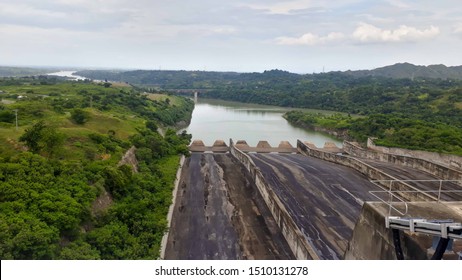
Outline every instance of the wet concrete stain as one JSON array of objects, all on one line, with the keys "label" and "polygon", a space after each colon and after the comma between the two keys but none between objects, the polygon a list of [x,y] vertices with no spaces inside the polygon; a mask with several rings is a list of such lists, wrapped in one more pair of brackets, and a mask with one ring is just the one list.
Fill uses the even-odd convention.
[{"label": "wet concrete stain", "polygon": [[[436,198],[437,198],[440,185],[441,184],[437,181],[441,179],[427,172],[418,170],[410,167],[400,166],[392,163],[375,161],[373,160],[361,159],[361,160],[374,167],[394,177],[399,180],[412,180],[407,182],[405,182],[419,190],[424,191]],[[443,182],[442,187],[442,191],[440,199],[443,201],[462,201],[462,187],[454,182]],[[426,182],[420,180],[430,180]]]},{"label": "wet concrete stain", "polygon": [[376,200],[368,191],[381,190],[368,181],[366,177],[346,167],[309,157],[294,154],[290,155],[272,154],[249,154],[255,163],[259,167],[267,182],[277,194],[293,218],[321,259],[342,259],[347,247],[348,242],[352,235],[355,224],[359,216],[363,201]]},{"label": "wet concrete stain", "polygon": [[192,153],[191,157],[186,160],[183,170],[177,196],[166,250],[165,259],[278,259],[290,259],[294,258],[277,225],[272,218],[270,213],[248,175],[242,166],[228,154],[216,154]]}]

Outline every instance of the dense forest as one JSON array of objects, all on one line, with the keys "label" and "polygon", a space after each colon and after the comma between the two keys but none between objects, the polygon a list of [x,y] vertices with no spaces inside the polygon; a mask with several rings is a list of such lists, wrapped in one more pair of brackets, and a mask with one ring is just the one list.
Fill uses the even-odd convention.
[{"label": "dense forest", "polygon": [[[167,226],[167,213],[172,197],[173,183],[181,154],[188,154],[187,146],[191,136],[184,133],[178,135],[168,127],[180,121],[189,121],[194,106],[191,101],[180,97],[160,94],[146,95],[131,87],[119,87],[108,83],[66,82],[51,78],[10,78],[0,79],[0,202],[0,259],[156,259],[159,255],[160,243]],[[137,167],[121,163],[122,155],[132,146],[136,147]],[[161,126],[166,132],[163,136],[158,131]],[[16,128],[16,111],[18,116],[18,128]]]},{"label": "dense forest", "polygon": [[462,128],[445,124],[440,122],[425,121],[395,113],[389,114],[375,114],[364,117],[355,118],[350,116],[339,114],[330,115],[309,113],[300,111],[291,111],[283,115],[289,122],[297,126],[313,129],[325,128],[349,140],[364,142],[370,137],[377,138],[375,143],[382,146],[395,147],[418,150],[423,150],[435,152],[453,154],[462,156]]}]

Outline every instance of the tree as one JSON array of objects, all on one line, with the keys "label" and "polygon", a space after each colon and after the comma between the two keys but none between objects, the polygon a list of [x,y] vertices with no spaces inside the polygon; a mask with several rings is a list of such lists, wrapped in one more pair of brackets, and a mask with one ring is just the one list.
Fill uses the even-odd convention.
[{"label": "tree", "polygon": [[66,137],[63,133],[58,132],[55,128],[51,127],[46,127],[44,130],[42,135],[43,149],[48,155],[51,158],[61,148],[65,141]]},{"label": "tree", "polygon": [[89,119],[89,114],[83,110],[81,109],[74,109],[71,114],[71,118],[76,124],[80,124],[81,125],[86,123]]},{"label": "tree", "polygon": [[57,131],[55,127],[47,126],[43,121],[39,121],[30,128],[26,129],[25,133],[19,138],[19,141],[24,142],[31,152],[36,153],[43,151],[47,153],[49,157],[52,157],[64,143],[65,139],[65,135]]},{"label": "tree", "polygon": [[40,146],[40,142],[42,138],[43,130],[44,130],[46,126],[43,121],[39,121],[30,128],[26,129],[24,134],[19,138],[19,141],[24,142],[31,152],[36,153],[40,152],[41,147]]},{"label": "tree", "polygon": [[158,128],[157,124],[155,124],[157,123],[151,120],[148,120],[146,123],[146,127],[152,131],[155,132],[157,132]]},{"label": "tree", "polygon": [[0,111],[0,122],[2,122],[13,123],[15,119],[15,114],[11,111],[2,111],[4,110]]},{"label": "tree", "polygon": [[100,259],[100,255],[98,250],[87,243],[84,241],[78,240],[74,242],[63,248],[60,254],[59,258],[65,260],[95,260]]}]

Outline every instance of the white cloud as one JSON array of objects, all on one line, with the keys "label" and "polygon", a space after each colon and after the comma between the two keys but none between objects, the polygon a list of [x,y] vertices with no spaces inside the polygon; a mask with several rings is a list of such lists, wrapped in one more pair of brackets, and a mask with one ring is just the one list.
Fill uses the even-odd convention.
[{"label": "white cloud", "polygon": [[394,42],[412,42],[430,39],[436,37],[440,32],[439,28],[432,25],[430,28],[424,29],[416,29],[418,28],[402,25],[398,28],[393,30],[382,29],[373,25],[365,23],[361,23],[355,30],[352,35],[354,39],[364,43]]},{"label": "white cloud", "polygon": [[387,2],[391,5],[395,7],[402,8],[400,9],[410,8],[410,5],[400,0],[388,0]]},{"label": "white cloud", "polygon": [[462,23],[459,23],[459,24],[455,26],[453,32],[457,34],[462,35]]},{"label": "white cloud", "polygon": [[[356,0],[242,0],[232,1],[198,0],[191,1],[173,0],[0,0],[0,64],[11,64],[82,65],[89,63],[102,66],[133,67],[154,65],[179,69],[184,68],[194,68],[199,64],[213,70],[212,64],[223,70],[244,70],[257,71],[274,68],[287,68],[310,72],[311,62],[336,70],[340,60],[345,67],[358,69],[362,66],[384,65],[386,61],[412,61],[419,64],[440,63],[462,64],[459,47],[453,40],[462,40],[462,6],[446,1],[429,1],[424,5],[414,0],[384,0],[378,1]],[[398,42],[420,42],[427,39],[426,44],[416,44],[411,48],[402,48]],[[434,52],[436,43],[443,50],[437,54]],[[306,46],[311,49],[307,53]],[[116,59],[122,56],[126,59]]]},{"label": "white cloud", "polygon": [[269,14],[289,14],[294,11],[299,10],[310,8],[312,4],[310,0],[294,0],[296,1],[291,1],[279,2],[271,4],[243,4],[244,7],[246,7],[257,10],[263,10],[267,12]]},{"label": "white cloud", "polygon": [[65,13],[36,8],[31,6],[19,3],[18,4],[12,3],[0,3],[0,14],[3,16],[10,16],[33,17],[49,17],[59,19],[65,19],[66,15]]},{"label": "white cloud", "polygon": [[320,36],[316,34],[311,33],[307,33],[299,37],[280,37],[276,38],[276,40],[277,44],[284,45],[313,45],[324,44],[330,42],[338,41],[343,39],[345,37],[343,33],[336,32],[332,32],[325,36]]},{"label": "white cloud", "polygon": [[267,14],[274,15],[291,15],[295,14],[300,11],[307,10],[315,10],[319,12],[325,12],[330,11],[333,9],[340,9],[349,5],[360,3],[365,0],[343,0],[339,1],[319,0],[284,0],[286,1],[276,0],[271,1],[267,0],[248,0],[240,3],[239,6],[261,11]]}]

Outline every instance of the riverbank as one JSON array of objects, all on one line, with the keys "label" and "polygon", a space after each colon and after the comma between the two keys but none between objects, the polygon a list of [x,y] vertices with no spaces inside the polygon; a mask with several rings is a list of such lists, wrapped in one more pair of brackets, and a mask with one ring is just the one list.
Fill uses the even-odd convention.
[{"label": "riverbank", "polygon": [[371,115],[359,118],[337,114],[329,116],[298,111],[292,111],[285,114],[283,117],[293,125],[301,127],[308,127],[312,129],[324,131],[348,141],[355,141],[365,144],[368,138],[372,137],[376,138],[376,144],[380,146],[400,148],[412,150],[420,150],[445,154],[462,155],[462,128],[449,125],[444,123],[434,122],[430,122],[405,116],[398,114],[381,114]]},{"label": "riverbank", "polygon": [[283,141],[288,141],[292,146],[296,145],[298,139],[311,142],[320,147],[324,146],[325,142],[333,142],[338,146],[342,146],[342,141],[331,135],[313,130],[294,126],[282,117],[290,108],[284,108],[271,106],[247,104],[243,103],[214,100],[206,100],[199,98],[194,108],[190,125],[185,128],[188,134],[192,134],[192,140],[202,140],[206,146],[212,146],[216,140],[224,140],[226,143],[229,139],[244,140],[251,146],[256,146],[262,140],[267,141],[271,146],[276,147]]},{"label": "riverbank", "polygon": [[291,124],[295,126],[304,128],[328,134],[342,140],[346,140],[349,141],[354,139],[348,134],[348,124],[345,120],[351,119],[351,117],[346,115],[336,114],[328,115],[320,113],[305,112],[299,111],[289,111],[284,114],[283,117],[285,119]]}]

